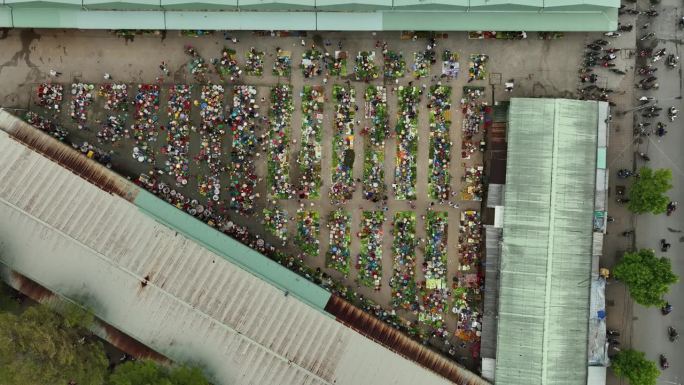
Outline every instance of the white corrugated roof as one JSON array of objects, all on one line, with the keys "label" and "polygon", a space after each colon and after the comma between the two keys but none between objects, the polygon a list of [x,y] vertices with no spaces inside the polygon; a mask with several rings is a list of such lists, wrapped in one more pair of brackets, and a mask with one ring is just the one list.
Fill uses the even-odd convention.
[{"label": "white corrugated roof", "polygon": [[[104,191],[16,141],[0,130],[0,257],[5,264],[55,292],[90,306],[97,316],[148,346],[174,360],[198,362],[221,384],[446,384],[447,380],[383,347],[225,260],[177,232],[153,220],[128,201]],[[149,285],[140,284],[149,275]]]}]

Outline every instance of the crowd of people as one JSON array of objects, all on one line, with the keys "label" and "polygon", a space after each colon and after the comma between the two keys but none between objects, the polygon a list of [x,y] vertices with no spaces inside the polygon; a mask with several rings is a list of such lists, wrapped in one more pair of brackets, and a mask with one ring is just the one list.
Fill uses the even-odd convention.
[{"label": "crowd of people", "polygon": [[355,62],[354,71],[356,80],[368,82],[375,79],[379,78],[379,73],[378,68],[375,63],[375,51],[360,51],[356,57]]},{"label": "crowd of people", "polygon": [[324,97],[324,89],[320,86],[311,86],[305,85],[301,94],[302,104],[302,127],[299,156],[297,160],[300,173],[300,181],[297,187],[297,194],[300,199],[316,199],[320,196],[321,176],[321,135],[323,119]]},{"label": "crowd of people", "polygon": [[42,117],[37,113],[32,111],[28,111],[24,116],[24,120],[28,123],[44,132],[60,141],[65,141],[69,134],[68,131],[50,119]]},{"label": "crowd of people", "polygon": [[484,80],[487,74],[486,67],[489,58],[488,55],[482,54],[472,54],[470,58],[468,73],[468,83],[477,80]]},{"label": "crowd of people", "polygon": [[422,298],[421,309],[421,316],[424,322],[437,326],[441,326],[448,295],[447,280],[447,273],[448,217],[447,212],[429,210],[425,218],[427,237],[424,256],[424,261],[422,265],[422,270],[424,275],[425,281],[421,283],[421,294]]},{"label": "crowd of people", "polygon": [[268,139],[269,143],[268,150],[269,152],[267,166],[267,177],[269,192],[269,197],[276,199],[288,199],[291,195],[291,189],[289,181],[289,164],[290,127],[293,110],[292,91],[289,85],[282,84],[276,86],[271,89],[271,107],[269,115],[270,127]]},{"label": "crowd of people", "polygon": [[345,203],[352,198],[352,195],[355,190],[355,184],[353,176],[354,148],[354,122],[356,110],[357,109],[354,89],[336,85],[333,87],[332,94],[334,103],[332,159],[332,183],[330,187],[330,198],[333,203]]},{"label": "crowd of people", "polygon": [[347,212],[342,209],[336,209],[330,213],[327,224],[329,232],[329,247],[326,256],[326,266],[334,269],[340,272],[346,277],[350,274],[350,267],[351,217]]},{"label": "crowd of people", "polygon": [[305,51],[302,55],[301,67],[304,78],[311,78],[318,75],[321,75],[322,71],[321,65],[322,53],[314,47]]},{"label": "crowd of people", "polygon": [[461,109],[463,114],[462,131],[464,139],[470,139],[481,131],[485,118],[485,111],[486,103],[483,99],[484,95],[484,88],[480,87],[463,87],[463,96],[461,100]]},{"label": "crowd of people", "polygon": [[417,242],[416,235],[416,216],[414,212],[408,211],[399,211],[395,215],[392,227],[393,243],[392,247],[393,253],[393,271],[390,279],[391,297],[391,304],[393,308],[402,309],[413,312],[418,311],[418,304],[416,300],[417,292],[417,287],[415,279],[416,257],[415,251]]},{"label": "crowd of people", "polygon": [[226,133],[224,110],[223,102],[225,93],[224,89],[222,85],[213,84],[211,85],[203,85],[201,89],[199,104],[200,110],[200,123],[199,132],[201,136],[200,141],[200,151],[194,160],[206,164],[210,173],[199,176],[198,181],[199,191],[200,195],[208,197],[218,205],[221,200],[221,186],[220,177],[224,172],[226,168],[222,158],[222,140]]},{"label": "crowd of people", "polygon": [[165,163],[165,169],[168,175],[172,176],[178,186],[184,186],[188,184],[189,164],[189,160],[188,155],[190,143],[190,133],[197,130],[192,124],[190,117],[192,102],[191,86],[178,84],[169,87],[169,97],[167,105],[167,113],[169,120],[166,130],[167,137],[166,146],[161,148],[161,152],[167,156]]},{"label": "crowd of people", "polygon": [[398,79],[404,77],[406,73],[407,69],[407,65],[402,53],[389,50],[383,50],[384,70],[384,77],[398,81]]},{"label": "crowd of people", "polygon": [[358,257],[356,267],[359,271],[358,279],[360,283],[366,286],[375,288],[374,290],[379,291],[382,284],[382,250],[384,211],[363,211],[361,221],[361,229],[358,235],[361,242],[361,251]]},{"label": "crowd of people", "polygon": [[160,86],[157,84],[140,84],[135,99],[135,104],[134,123],[132,127],[132,135],[135,141],[135,147],[133,147],[133,158],[140,162],[154,163],[155,158],[155,154],[151,143],[156,141],[158,132],[158,112],[160,105]]},{"label": "crowd of people", "polygon": [[483,182],[484,174],[482,165],[477,165],[475,166],[465,166],[464,172],[463,183],[461,191],[461,200],[472,201],[480,201],[483,199],[484,189]]},{"label": "crowd of people", "polygon": [[234,86],[233,107],[228,122],[232,138],[229,173],[230,208],[244,215],[253,214],[255,207],[255,200],[260,196],[256,189],[258,179],[255,161],[260,154],[257,149],[260,139],[257,135],[257,125],[260,116],[257,101],[257,90],[255,86]]},{"label": "crowd of people", "polygon": [[320,229],[320,215],[318,211],[308,211],[300,208],[296,215],[296,232],[294,238],[294,242],[301,252],[307,256],[312,257],[318,257],[320,250],[320,243],[319,239]]},{"label": "crowd of people", "polygon": [[394,187],[396,198],[402,200],[415,200],[416,196],[417,139],[418,107],[422,91],[419,87],[411,86],[405,87],[399,86],[399,106],[396,130],[397,145]]},{"label": "crowd of people", "polygon": [[127,127],[127,121],[130,102],[128,98],[128,88],[126,84],[106,83],[100,85],[98,92],[98,96],[105,99],[104,107],[106,114],[104,120],[100,122],[100,126],[97,134],[97,138],[100,143],[115,143],[130,137],[130,132]]},{"label": "crowd of people", "polygon": [[481,268],[482,246],[482,224],[479,212],[472,210],[463,210],[460,215],[459,242],[459,269],[454,286],[454,302],[451,310],[458,318],[456,333],[459,338],[466,341],[475,341],[479,339],[481,330],[482,306],[480,299],[483,291],[483,272]]},{"label": "crowd of people", "polygon": [[370,126],[363,128],[362,133],[366,139],[364,142],[364,160],[363,193],[365,199],[377,202],[386,197],[386,186],[384,174],[384,163],[385,141],[389,133],[389,118],[387,108],[387,91],[385,87],[370,85],[365,92],[365,115],[370,121]]},{"label": "crowd of people", "polygon": [[60,111],[63,98],[63,87],[61,84],[53,83],[43,83],[38,86],[37,91],[37,104],[42,107],[48,110],[54,115],[58,114]]},{"label": "crowd of people", "polygon": [[[353,176],[355,125],[361,125],[352,84],[332,86],[332,168],[329,195],[333,203],[347,204],[359,182],[363,184],[363,198],[383,204],[383,210],[362,211],[358,233],[360,247],[354,266],[358,271],[358,284],[380,290],[384,280],[389,280],[392,310],[387,310],[332,279],[323,270],[307,267],[303,259],[317,257],[321,251],[319,242],[322,211],[307,209],[304,200],[320,198],[323,111],[325,87],[305,84],[302,93],[302,137],[297,141],[289,135],[294,107],[291,85],[279,84],[271,87],[269,116],[260,116],[257,89],[253,86],[234,86],[232,105],[226,117],[223,102],[226,92],[221,84],[206,84],[209,68],[194,47],[185,47],[189,57],[188,70],[201,85],[200,98],[193,98],[192,86],[177,84],[168,87],[168,124],[159,124],[160,84],[139,84],[135,99],[129,102],[126,84],[102,83],[97,94],[104,99],[105,117],[96,138],[109,145],[129,137],[135,141],[134,156],[139,162],[155,163],[151,144],[163,130],[166,139],[160,150],[166,163],[139,178],[139,183],[168,202],[321,285],[353,301],[398,328],[419,335],[417,324],[403,322],[395,310],[403,310],[418,316],[421,325],[428,325],[429,337],[449,339],[443,316],[450,310],[458,319],[458,338],[474,342],[479,336],[481,289],[480,263],[481,225],[478,212],[462,212],[458,250],[461,267],[449,288],[447,273],[447,213],[429,209],[424,219],[428,235],[423,239],[416,236],[416,213],[408,211],[395,212],[392,222],[392,272],[389,278],[382,275],[383,224],[388,200],[384,170],[385,142],[389,134],[387,90],[385,86],[367,85],[364,95],[366,127],[360,127],[364,145],[363,179]],[[431,88],[397,85],[398,99],[396,164],[393,187],[397,199],[415,201],[418,134],[418,112],[422,94],[426,91],[429,116],[428,197],[442,204],[459,193],[450,191],[451,123],[451,88],[434,79]],[[349,276],[351,267],[351,213],[339,208],[326,217],[330,243],[325,251],[326,266]],[[229,209],[240,215],[254,215],[258,199],[256,162],[263,152],[266,162],[267,208],[260,211],[263,227],[284,247],[291,237],[297,252],[284,251],[230,220]],[[485,128],[486,110],[483,88],[465,87],[461,106],[464,113],[462,159],[468,159],[477,149],[472,140]],[[221,58],[212,60],[215,71],[223,81],[234,81],[242,75],[263,76],[265,53],[251,47],[241,67],[236,51],[224,47]],[[305,79],[320,75],[324,69],[331,76],[345,76],[348,52],[339,49],[332,58],[312,46],[303,53],[301,67]],[[80,126],[93,118],[86,115],[92,100],[92,84],[73,84],[70,115]],[[200,194],[206,201],[191,199],[182,187],[189,184],[190,134],[198,131],[201,143],[196,162],[207,166],[196,175]],[[461,200],[481,200],[483,192],[483,166],[465,166]],[[360,51],[354,63],[354,78],[370,82],[380,76],[372,51]],[[396,80],[406,75],[406,65],[401,52],[389,51],[383,42],[384,76]],[[59,112],[62,92],[59,84],[45,83],[38,88],[38,104],[50,111]],[[435,44],[432,40],[426,51],[417,54],[413,69],[415,78],[427,77],[435,61]],[[291,76],[291,54],[278,48],[274,59],[273,74],[285,77]],[[28,121],[63,141],[68,132],[36,114],[26,116]],[[86,142],[73,146],[87,156],[111,166],[111,154]],[[458,54],[444,51],[442,80],[458,75]],[[300,209],[291,218],[277,200],[296,199]],[[416,283],[416,248],[424,252],[421,269],[426,280]],[[483,78],[486,55],[477,55],[477,75]],[[127,128],[128,105],[136,105],[130,132]],[[190,118],[192,110],[199,109],[200,125],[194,127]],[[290,178],[291,157],[296,157],[295,178]],[[230,154],[221,152],[229,132]],[[159,182],[160,175],[169,175],[170,183]],[[258,132],[261,122],[268,131],[261,136]],[[292,237],[288,232],[288,221],[294,221]],[[294,156],[289,153],[298,146],[300,151]],[[230,200],[222,197],[224,190],[229,192]],[[224,177],[228,186],[220,186]]]},{"label": "crowd of people", "polygon": [[72,98],[70,105],[70,118],[76,123],[79,130],[87,129],[86,125],[88,120],[87,113],[93,101],[93,95],[94,85],[86,83],[73,83],[71,89]]},{"label": "crowd of people", "polygon": [[450,176],[449,171],[452,143],[449,136],[449,129],[451,125],[450,111],[451,107],[451,87],[438,84],[430,88],[428,105],[429,113],[430,135],[429,159],[430,165],[428,185],[428,193],[431,199],[441,201],[447,201],[450,196]]}]

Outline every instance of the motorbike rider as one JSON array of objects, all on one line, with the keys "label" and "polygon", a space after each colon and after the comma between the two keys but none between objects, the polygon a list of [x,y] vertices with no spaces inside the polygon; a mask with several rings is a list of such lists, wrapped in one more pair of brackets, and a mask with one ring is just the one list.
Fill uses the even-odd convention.
[{"label": "motorbike rider", "polygon": [[661,307],[661,311],[663,315],[665,315],[669,314],[672,310],[673,307],[672,306],[669,302],[667,302]]},{"label": "motorbike rider", "polygon": [[671,246],[671,244],[666,241],[668,240],[665,239],[661,239],[660,242],[661,248],[661,252],[667,252],[667,251]]},{"label": "motorbike rider", "polygon": [[660,365],[662,369],[666,369],[669,368],[669,363],[667,359],[664,355],[661,354],[660,357]]},{"label": "motorbike rider", "polygon": [[678,333],[676,329],[671,326],[669,327],[668,328],[668,336],[671,342],[673,342],[677,340],[678,338]]}]

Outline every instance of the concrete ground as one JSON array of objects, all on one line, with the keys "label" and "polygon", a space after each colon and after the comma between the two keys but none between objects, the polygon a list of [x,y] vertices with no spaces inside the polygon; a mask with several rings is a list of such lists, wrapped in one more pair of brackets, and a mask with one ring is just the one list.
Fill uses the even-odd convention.
[{"label": "concrete ground", "polygon": [[[60,119],[69,130],[73,141],[97,143],[93,134],[98,130],[95,120],[104,117],[102,98],[96,98],[88,117],[92,131],[79,131],[67,117],[70,82],[102,83],[105,71],[116,81],[130,84],[129,99],[134,96],[134,84],[155,82],[161,74],[158,67],[163,60],[169,65],[172,75],[161,80],[164,85],[161,97],[160,123],[164,124],[169,120],[164,112],[169,86],[174,83],[195,83],[186,66],[189,58],[183,51],[183,45],[192,44],[206,60],[219,56],[223,45],[236,49],[243,65],[245,52],[252,46],[267,53],[264,66],[264,76],[259,78],[246,76],[240,79],[241,83],[258,86],[259,95],[268,98],[268,87],[289,79],[278,79],[270,74],[277,46],[292,52],[293,68],[290,83],[293,87],[295,111],[293,115],[291,137],[299,141],[301,134],[301,89],[304,84],[322,84],[322,77],[304,79],[298,67],[303,49],[299,37],[258,36],[244,32],[229,34],[240,39],[237,44],[224,40],[221,33],[197,38],[183,37],[175,30],[162,35],[142,35],[128,42],[106,31],[34,30],[12,30],[1,33],[3,49],[0,54],[0,107],[17,108],[20,115],[26,108],[41,112],[34,104],[36,85],[49,79],[48,72],[53,69],[63,73],[56,81],[64,84],[66,92]],[[588,34],[568,34],[560,40],[539,40],[534,32],[527,39],[515,41],[469,40],[465,33],[450,33],[447,39],[437,39],[438,60],[444,48],[460,54],[461,76],[445,83],[452,86],[452,122],[450,136],[453,143],[450,169],[452,191],[460,191],[464,166],[481,164],[481,154],[476,152],[470,160],[460,160],[462,114],[458,106],[467,77],[468,58],[471,53],[489,54],[488,79],[469,84],[487,87],[487,102],[504,101],[511,97],[574,97],[578,82],[577,74],[584,46],[600,36]],[[389,307],[389,277],[392,271],[392,237],[386,235],[383,240],[383,284],[380,291],[355,285],[357,271],[352,260],[352,271],[348,279],[325,267],[324,254],[328,246],[328,235],[324,219],[336,206],[327,199],[331,176],[332,108],[331,85],[344,79],[332,79],[326,85],[322,145],[322,181],[321,198],[313,202],[316,210],[321,211],[320,257],[305,259],[308,265],[325,269],[334,277],[385,307]],[[353,72],[353,58],[359,50],[376,50],[376,65],[382,66],[381,48],[374,48],[377,40],[387,41],[391,50],[402,51],[409,67],[413,61],[413,53],[426,48],[427,40],[402,40],[398,32],[388,33],[340,33],[310,34],[304,38],[308,47],[315,42],[318,47],[333,52],[339,40],[352,58],[347,64],[349,73]],[[415,210],[409,207],[408,202],[394,199],[390,185],[384,233],[390,234],[390,220],[398,210],[414,210],[417,214],[417,236],[425,238],[425,224],[421,218],[431,203],[427,196],[428,156],[429,147],[427,97],[424,93],[420,102],[418,136],[417,198]],[[480,202],[461,202],[458,209],[436,203],[432,209],[449,212],[448,277],[454,276],[458,268],[458,238],[460,209],[478,209]],[[151,169],[150,165],[135,162],[131,157],[132,140],[125,140],[116,147],[99,145],[104,149],[113,151],[115,170],[132,177]],[[350,201],[342,206],[352,214],[352,259],[359,253],[360,243],[355,235],[359,229],[361,210],[382,209],[382,205],[363,200],[360,185]],[[262,226],[260,211],[266,205],[265,182],[257,185],[261,195],[255,217],[231,216],[231,220],[277,244]],[[393,181],[396,140],[392,137],[386,143],[385,179],[389,185]],[[366,83],[352,81],[363,126],[368,124],[363,117],[363,95]],[[632,83],[603,69],[600,80],[611,87]],[[390,129],[396,124],[397,102],[395,92],[388,92]],[[441,59],[431,68],[431,76],[414,81],[414,85],[432,85],[441,68]],[[363,157],[360,138],[355,158],[354,177],[361,177]],[[461,362],[472,368],[478,367],[465,346],[457,352]],[[280,202],[292,217],[298,206],[294,200]],[[192,182],[180,191],[189,196],[198,195],[196,186]],[[503,92],[503,82],[513,78],[516,85],[512,93]],[[198,153],[197,135],[192,135],[190,157]],[[291,159],[296,159],[299,143],[291,143]],[[232,104],[232,89],[227,87],[225,106]],[[456,319],[448,314],[446,324],[454,331]],[[258,162],[257,174],[265,176],[265,164]],[[191,119],[198,124],[199,112],[194,108]],[[412,78],[408,76],[400,80],[399,85],[407,85]],[[164,136],[160,135],[155,147],[164,146]],[[419,247],[416,258],[419,264],[424,260]],[[268,101],[261,105],[262,115],[268,110]],[[402,317],[415,320],[414,315],[401,312]],[[294,252],[294,247],[290,242],[284,249]],[[332,46],[322,46],[325,39],[332,41]],[[291,221],[288,227],[292,235],[295,223]],[[200,89],[196,86],[193,95],[198,98]],[[203,173],[201,168],[193,168],[192,173]],[[225,139],[224,154],[230,153]],[[416,280],[422,280],[422,273],[417,271]],[[163,156],[159,156],[158,165],[163,166]],[[296,179],[294,163],[290,174]],[[382,84],[381,78],[371,84]],[[267,127],[261,127],[261,133],[267,132]],[[210,80],[219,81],[215,74]]]},{"label": "concrete ground", "polygon": [[[682,202],[684,195],[684,156],[680,148],[684,138],[680,117],[672,123],[668,122],[666,110],[673,105],[682,112],[682,66],[669,70],[662,61],[656,64],[659,89],[650,91],[634,90],[634,100],[642,95],[655,96],[663,110],[659,119],[651,119],[653,125],[659,121],[667,124],[667,135],[662,138],[652,135],[643,141],[631,142],[631,122],[649,121],[638,112],[624,114],[625,123],[623,137],[617,141],[612,138],[609,160],[612,169],[648,167],[672,169],[673,189],[667,194],[674,200]],[[684,377],[684,344],[668,342],[667,327],[672,326],[684,332],[684,307],[683,284],[680,277],[680,282],[672,286],[666,298],[674,307],[673,312],[665,317],[657,308],[646,308],[633,302],[621,283],[608,286],[607,298],[615,307],[608,307],[608,326],[622,331],[622,345],[646,352],[647,359],[657,362],[660,354],[664,354],[670,362],[670,368],[663,370],[657,384],[681,384]],[[647,214],[633,217],[611,199],[610,212],[617,218],[609,230],[612,234],[607,237],[603,263],[609,267],[618,261],[622,252],[632,247],[656,249],[656,255],[663,255],[671,259],[674,273],[684,277],[684,261],[681,256],[684,249],[684,217],[679,209],[672,216]],[[660,15],[651,19],[645,16],[621,16],[622,22],[635,24],[639,29],[638,36],[624,36],[632,41],[649,32],[655,32],[657,39],[641,43],[642,46],[664,48],[669,52],[681,56],[680,49],[684,32],[677,28],[677,20],[683,16],[680,1],[664,0],[656,8]],[[659,242],[663,237],[673,245],[666,254],[660,252]],[[651,160],[647,164],[634,158],[634,151],[646,152]],[[626,238],[619,235],[622,231],[636,229],[636,239]],[[649,2],[641,0],[636,4],[627,5],[643,10],[650,6]],[[627,383],[627,380],[620,381],[610,374],[608,384]],[[629,181],[614,181],[610,184],[629,184]],[[637,60],[637,65],[644,65],[644,60]],[[650,23],[646,29],[640,29],[645,23]],[[614,172],[610,178],[616,179]]]}]

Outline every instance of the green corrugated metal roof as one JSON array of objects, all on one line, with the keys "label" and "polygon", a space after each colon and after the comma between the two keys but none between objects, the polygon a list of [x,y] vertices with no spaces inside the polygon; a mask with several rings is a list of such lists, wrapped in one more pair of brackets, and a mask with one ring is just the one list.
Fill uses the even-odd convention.
[{"label": "green corrugated metal roof", "polygon": [[196,2],[185,0],[143,0],[137,1],[83,0],[85,10],[80,7],[80,0],[35,1],[31,0],[5,0],[16,12],[0,11],[0,21],[7,27],[106,29],[205,29],[264,30],[282,29],[295,30],[360,30],[370,31],[425,30],[440,31],[489,30],[508,31],[515,30],[538,31],[607,31],[616,29],[618,0],[594,0],[587,2],[580,0],[558,0],[546,3],[547,8],[539,10],[540,0],[394,0],[394,7],[390,9],[391,0],[358,0],[351,2],[336,0],[319,0],[319,8],[315,7],[315,0],[207,0]]},{"label": "green corrugated metal roof", "polygon": [[238,4],[238,0],[204,0],[200,1],[182,0],[161,0],[161,5],[163,9],[170,10],[202,11],[205,10],[235,10]]},{"label": "green corrugated metal roof", "polygon": [[106,0],[83,0],[83,6],[88,9],[107,10],[150,10],[161,9],[159,0],[142,0],[128,1]]},{"label": "green corrugated metal roof", "polygon": [[160,30],[165,28],[163,12],[135,11],[120,12],[104,11],[84,11],[76,9],[42,9],[16,8],[12,10],[13,20],[13,27],[18,28],[65,28],[88,29],[145,29]]},{"label": "green corrugated metal roof", "polygon": [[388,9],[392,9],[392,0],[357,0],[353,1],[337,0],[316,0],[316,9],[326,11],[348,11],[352,12],[361,11],[366,11]]},{"label": "green corrugated metal roof", "polygon": [[12,23],[12,11],[9,7],[1,6],[0,7],[0,28],[11,28],[13,24]]},{"label": "green corrugated metal roof", "polygon": [[239,0],[238,3],[240,9],[249,10],[278,11],[288,11],[309,10],[313,10],[315,6],[315,0]]},{"label": "green corrugated metal roof", "polygon": [[316,30],[316,13],[312,12],[303,12],[299,11],[285,14],[277,12],[216,12],[212,13],[202,12],[166,12],[165,16],[166,24],[166,28],[171,30],[180,29],[201,29],[210,30],[214,29],[249,30]]},{"label": "green corrugated metal roof", "polygon": [[306,303],[323,312],[330,297],[330,293],[302,277],[244,245],[203,223],[144,190],[141,190],[133,203],[146,214],[165,225],[176,230],[232,263],[246,270],[265,281],[291,294]]},{"label": "green corrugated metal roof", "polygon": [[82,4],[81,0],[45,0],[41,1],[33,0],[5,0],[4,4],[13,8],[24,7],[40,7],[47,8],[54,7],[59,8],[63,7],[80,8]]},{"label": "green corrugated metal roof", "polygon": [[497,385],[586,385],[589,302],[589,280],[591,272],[592,228],[598,120],[598,102],[554,99],[527,99],[513,98],[509,110],[507,171],[499,295],[496,378]]},{"label": "green corrugated metal roof", "polygon": [[398,10],[408,10],[412,9],[421,10],[450,10],[467,9],[469,5],[469,0],[394,0],[394,7]]}]

